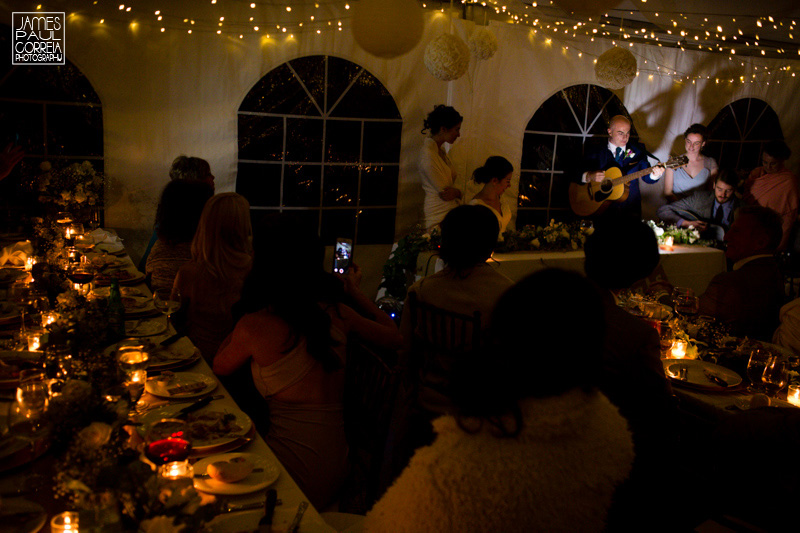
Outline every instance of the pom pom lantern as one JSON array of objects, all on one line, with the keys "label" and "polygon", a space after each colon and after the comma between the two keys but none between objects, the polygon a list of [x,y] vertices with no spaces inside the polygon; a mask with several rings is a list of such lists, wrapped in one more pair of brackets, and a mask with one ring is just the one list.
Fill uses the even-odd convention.
[{"label": "pom pom lantern", "polygon": [[470,36],[468,40],[469,49],[472,55],[481,60],[487,60],[494,56],[498,49],[498,44],[497,39],[493,33],[486,28],[477,28]]},{"label": "pom pom lantern", "polygon": [[612,90],[620,89],[630,84],[637,75],[637,64],[636,59],[630,51],[619,47],[614,47],[600,55],[595,66],[595,72],[598,82],[603,86]]},{"label": "pom pom lantern", "polygon": [[450,81],[458,79],[466,73],[470,59],[469,48],[463,40],[456,36],[448,34],[443,34],[427,45],[424,56],[424,63],[431,74],[438,79],[444,81]]}]

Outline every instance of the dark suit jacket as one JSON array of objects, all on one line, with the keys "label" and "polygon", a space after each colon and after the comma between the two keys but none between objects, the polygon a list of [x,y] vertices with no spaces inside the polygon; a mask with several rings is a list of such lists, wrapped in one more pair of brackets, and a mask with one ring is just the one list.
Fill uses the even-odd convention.
[{"label": "dark suit jacket", "polygon": [[718,274],[713,278],[705,292],[700,298],[700,313],[713,316],[723,323],[730,324],[732,335],[748,337],[770,342],[779,322],[779,312],[784,299],[784,289],[783,278],[775,257],[765,257],[750,261],[737,270]]},{"label": "dark suit jacket", "polygon": [[[697,220],[710,222],[713,216],[713,208],[715,200],[715,195],[713,191],[696,191],[691,195],[660,207],[657,212],[658,217],[663,221],[672,224],[677,224],[680,219],[687,220]],[[742,202],[734,195],[730,200],[734,214]],[[728,227],[723,226],[723,229],[727,231]]]},{"label": "dark suit jacket", "polygon": [[[608,148],[608,140],[604,139],[603,144],[592,144],[585,147],[582,169],[578,176],[578,182],[584,172],[605,171],[612,167],[620,168],[623,176],[649,167],[646,148],[643,144],[636,142],[629,142],[623,150],[633,152],[632,157],[626,157],[620,166],[614,159],[614,155]],[[638,180],[634,180],[629,183],[630,187],[628,198],[623,202],[613,202],[608,209],[622,209],[641,216],[641,198]],[[649,175],[639,178],[649,183],[654,183],[658,180],[653,180]]]}]

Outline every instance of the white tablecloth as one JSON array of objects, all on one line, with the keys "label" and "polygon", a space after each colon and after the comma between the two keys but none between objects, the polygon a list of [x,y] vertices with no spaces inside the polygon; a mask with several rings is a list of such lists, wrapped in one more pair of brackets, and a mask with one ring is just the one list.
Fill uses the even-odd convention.
[{"label": "white tablecloth", "polygon": [[[703,293],[713,277],[727,268],[724,254],[721,250],[699,246],[683,246],[677,245],[672,251],[660,250],[661,259],[660,264],[673,286],[690,287],[699,295]],[[519,281],[531,273],[548,268],[558,268],[585,274],[584,267],[585,254],[582,250],[562,252],[525,252],[495,253],[489,261],[499,272],[514,281]],[[443,269],[443,263],[432,251],[418,255],[418,277],[423,277]]]}]

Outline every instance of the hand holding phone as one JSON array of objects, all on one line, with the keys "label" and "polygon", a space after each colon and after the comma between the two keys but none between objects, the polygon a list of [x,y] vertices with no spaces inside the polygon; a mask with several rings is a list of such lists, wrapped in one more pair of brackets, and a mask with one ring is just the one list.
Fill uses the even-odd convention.
[{"label": "hand holding phone", "polygon": [[339,274],[346,274],[348,271],[352,263],[352,257],[353,245],[351,239],[341,238],[337,239],[334,251],[333,272]]}]

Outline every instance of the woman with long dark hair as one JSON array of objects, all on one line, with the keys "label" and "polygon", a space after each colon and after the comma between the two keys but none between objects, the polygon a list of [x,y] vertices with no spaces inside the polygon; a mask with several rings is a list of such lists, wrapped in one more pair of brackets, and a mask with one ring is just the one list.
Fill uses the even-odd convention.
[{"label": "woman with long dark hair", "polygon": [[343,420],[344,371],[348,335],[354,334],[378,346],[399,347],[400,335],[393,321],[359,290],[360,270],[354,264],[347,275],[338,278],[323,269],[324,249],[316,236],[300,230],[293,220],[275,218],[256,234],[254,267],[245,284],[237,310],[242,316],[214,359],[213,372],[227,376],[249,362],[254,385],[269,404],[269,427],[264,439],[312,503],[320,509],[334,501],[346,474],[348,453]]}]

